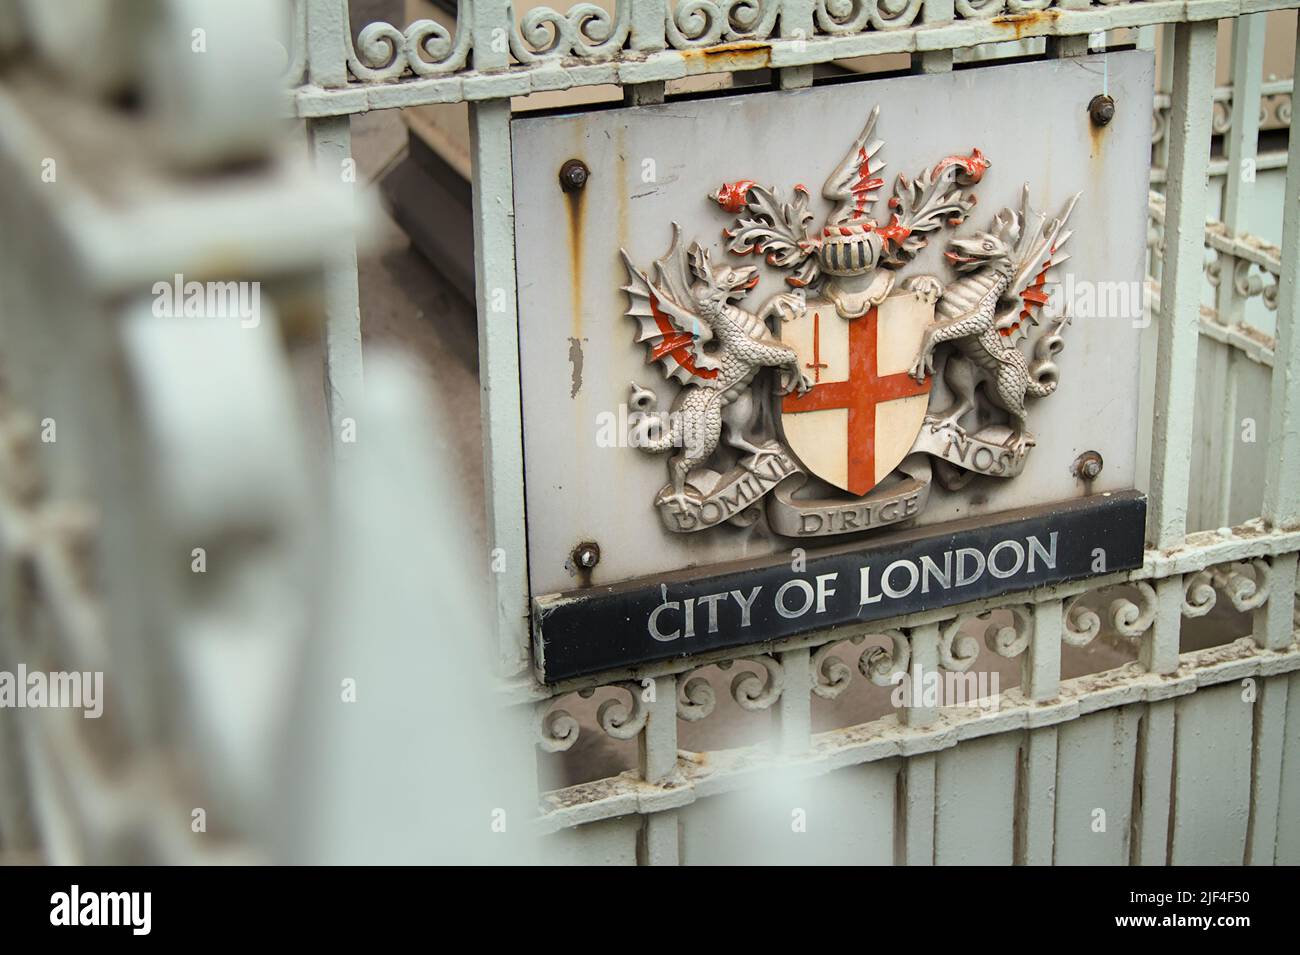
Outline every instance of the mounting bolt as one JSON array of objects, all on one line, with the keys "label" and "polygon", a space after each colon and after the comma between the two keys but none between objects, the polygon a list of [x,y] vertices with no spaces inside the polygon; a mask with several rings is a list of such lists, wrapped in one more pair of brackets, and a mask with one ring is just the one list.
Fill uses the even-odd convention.
[{"label": "mounting bolt", "polygon": [[600,561],[600,549],[598,544],[594,542],[582,542],[574,550],[571,555],[574,565],[583,570],[592,570]]},{"label": "mounting bolt", "polygon": [[1088,111],[1093,124],[1100,127],[1108,125],[1113,119],[1115,112],[1115,101],[1108,95],[1100,94],[1093,97],[1088,106]]},{"label": "mounting bolt", "polygon": [[1088,481],[1095,479],[1101,473],[1103,466],[1103,458],[1098,452],[1089,450],[1079,455],[1073,463],[1071,470],[1076,477]]},{"label": "mounting bolt", "polygon": [[578,159],[568,159],[561,167],[559,173],[559,180],[562,190],[566,192],[575,192],[584,188],[590,176],[590,171],[584,162]]}]

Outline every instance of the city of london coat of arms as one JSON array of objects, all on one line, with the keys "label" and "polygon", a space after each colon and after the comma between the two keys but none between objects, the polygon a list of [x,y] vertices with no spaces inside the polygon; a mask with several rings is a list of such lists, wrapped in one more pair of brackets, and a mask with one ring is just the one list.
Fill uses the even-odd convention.
[{"label": "city of london coat of arms", "polygon": [[[724,183],[708,199],[729,216],[724,257],[666,222],[667,251],[646,268],[622,252],[628,309],[647,363],[681,386],[669,408],[658,407],[655,392],[631,382],[635,452],[664,456],[667,480],[653,502],[666,528],[677,533],[701,532],[725,522],[747,527],[765,516],[774,533],[793,538],[856,533],[907,521],[923,511],[931,493],[957,491],[977,476],[1013,481],[1036,443],[1030,425],[1034,404],[1054,394],[1068,313],[1053,307],[1051,290],[1068,255],[1068,219],[1079,196],[1066,197],[1054,216],[1031,209],[1027,184],[1019,208],[1003,208],[975,229],[977,189],[990,164],[980,150],[940,158],[914,176],[898,173],[887,196],[882,142],[874,137],[878,106],[822,187],[823,212],[814,212],[811,192],[801,183],[786,191],[745,179]],[[919,251],[943,240],[946,275],[906,274]],[[763,267],[783,273],[786,289],[757,304],[749,301]]]}]

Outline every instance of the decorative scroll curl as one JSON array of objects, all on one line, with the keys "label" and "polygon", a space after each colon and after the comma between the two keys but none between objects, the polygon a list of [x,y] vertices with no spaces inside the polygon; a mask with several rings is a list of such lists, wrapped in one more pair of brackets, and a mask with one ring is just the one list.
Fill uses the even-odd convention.
[{"label": "decorative scroll curl", "polygon": [[972,615],[962,614],[941,629],[939,646],[940,662],[942,668],[952,672],[965,672],[973,664],[979,653],[979,642],[970,635],[960,633],[962,626]]},{"label": "decorative scroll curl", "polygon": [[756,663],[765,669],[763,674],[748,670],[737,673],[733,678],[730,689],[733,699],[746,711],[758,711],[770,708],[781,696],[784,685],[784,672],[779,662],[772,657],[764,655],[748,659],[744,662]]},{"label": "decorative scroll curl", "polygon": [[916,22],[922,6],[921,0],[816,0],[815,18],[818,29],[821,33],[832,35],[848,35],[864,31],[868,25],[878,31],[889,31],[910,27]]},{"label": "decorative scroll curl", "polygon": [[434,20],[424,19],[414,21],[403,31],[383,21],[370,23],[361,30],[354,45],[349,35],[347,59],[348,71],[357,79],[368,82],[392,81],[409,72],[418,77],[425,77],[453,73],[466,65],[470,44],[469,20],[462,0],[458,20],[457,34],[454,39],[448,29]]},{"label": "decorative scroll curl", "polygon": [[1086,646],[1099,634],[1101,627],[1101,619],[1095,610],[1081,602],[1082,594],[1069,600],[1064,606],[1064,624],[1062,632],[1062,639],[1068,645],[1078,647]]},{"label": "decorative scroll curl", "polygon": [[716,705],[716,694],[710,682],[706,677],[699,675],[701,668],[697,668],[677,679],[678,693],[676,704],[676,711],[679,718],[689,722],[696,722],[707,718],[713,711]]},{"label": "decorative scroll curl", "polygon": [[615,739],[626,740],[635,738],[645,726],[649,714],[642,700],[642,685],[635,681],[622,681],[609,686],[627,693],[631,703],[626,703],[616,697],[603,701],[597,709],[597,721],[605,733]]},{"label": "decorative scroll curl", "polygon": [[[615,739],[626,740],[634,739],[645,727],[649,715],[642,698],[643,685],[635,681],[621,681],[597,688],[591,687],[578,690],[576,695],[585,699],[590,698],[601,689],[622,691],[629,698],[625,701],[617,696],[604,700],[597,709],[596,719],[603,732]],[[539,744],[544,751],[553,753],[566,751],[572,747],[580,735],[580,723],[571,713],[561,707],[552,708],[557,700],[546,700],[538,706],[538,730]]]},{"label": "decorative scroll curl", "polygon": [[674,6],[670,5],[665,19],[666,35],[669,45],[676,50],[708,46],[724,41],[758,40],[768,38],[774,29],[780,9],[780,0],[682,0]]},{"label": "decorative scroll curl", "polygon": [[538,707],[538,725],[539,745],[545,751],[551,753],[563,752],[571,748],[580,735],[580,723],[569,712],[561,708],[549,709],[552,701],[547,700]]},{"label": "decorative scroll curl", "polygon": [[1213,609],[1217,601],[1217,596],[1213,583],[1213,577],[1210,571],[1204,570],[1187,576],[1181,615],[1191,618],[1204,616]]},{"label": "decorative scroll curl", "polygon": [[617,4],[614,15],[592,3],[577,3],[563,14],[549,7],[536,7],[526,12],[510,37],[511,52],[520,63],[528,64],[558,60],[569,55],[591,60],[610,59],[621,53],[629,34],[631,4],[625,1]]},{"label": "decorative scroll curl", "polygon": [[[985,644],[997,655],[1006,658],[1013,658],[1024,652],[1028,647],[1033,633],[1031,610],[1023,606],[1010,606],[1005,608],[1013,617],[1010,625],[989,624],[985,632]],[[991,611],[978,615],[977,619],[988,620]]]},{"label": "decorative scroll curl", "polygon": [[[811,660],[814,679],[812,691],[819,696],[826,699],[836,699],[852,681],[852,669],[839,657],[831,652],[840,646],[842,642],[833,642],[822,646],[813,653]],[[848,639],[850,643],[856,645],[864,641],[866,635],[858,635]]]},{"label": "decorative scroll curl", "polygon": [[1249,565],[1253,572],[1253,577],[1243,572],[1247,565],[1243,563],[1236,563],[1212,570],[1214,582],[1229,598],[1235,609],[1241,612],[1253,611],[1266,603],[1270,594],[1270,580],[1269,565],[1265,559],[1259,558],[1250,561]]},{"label": "decorative scroll curl", "polygon": [[860,672],[874,684],[881,686],[891,686],[896,684],[899,676],[906,674],[909,665],[911,648],[908,636],[901,630],[888,630],[879,635],[891,640],[891,649],[875,645],[862,654],[858,664]]},{"label": "decorative scroll curl", "polygon": [[1132,584],[1139,592],[1141,604],[1137,604],[1127,598],[1118,598],[1111,603],[1110,610],[1111,623],[1118,633],[1130,638],[1138,638],[1151,626],[1155,618],[1157,607],[1155,589],[1146,581],[1139,581]]}]

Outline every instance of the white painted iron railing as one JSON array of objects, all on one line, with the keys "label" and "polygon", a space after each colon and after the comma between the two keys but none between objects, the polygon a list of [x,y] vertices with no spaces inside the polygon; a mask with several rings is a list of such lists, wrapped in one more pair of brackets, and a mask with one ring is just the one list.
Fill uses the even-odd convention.
[{"label": "white painted iron railing", "polygon": [[[1222,222],[1205,231],[1211,137],[1225,133],[1228,171],[1255,157],[1256,102],[1290,90],[1260,82],[1262,14],[1300,6],[1284,0],[988,0],[620,0],[612,13],[590,5],[534,10],[519,21],[507,0],[461,0],[456,26],[371,24],[353,38],[345,0],[302,0],[294,6],[287,64],[288,110],[305,121],[316,165],[334,171],[350,157],[350,116],[368,110],[470,102],[479,342],[489,548],[507,558],[491,576],[495,661],[511,713],[530,716],[544,763],[593,734],[635,749],[625,771],[548,792],[541,799],[542,858],[658,864],[743,859],[750,852],[878,862],[1295,862],[1300,860],[1300,666],[1295,615],[1300,523],[1300,343],[1296,341],[1300,258],[1300,141],[1290,141],[1281,249],[1264,246],[1245,232],[1246,180],[1227,174]],[[771,68],[783,89],[809,85],[814,64],[880,53],[910,53],[918,71],[951,70],[956,48],[1046,36],[1052,57],[1086,54],[1090,35],[1129,28],[1148,47],[1163,24],[1168,84],[1157,133],[1158,319],[1152,330],[1148,551],[1141,569],[880,622],[867,631],[822,633],[547,688],[530,676],[510,139],[511,97],[577,86],[619,84],[630,103],[662,100],[666,82],[696,74]],[[862,684],[883,685],[909,666],[960,674],[992,659],[1015,661],[1021,679],[995,712],[941,710],[920,700],[883,719],[814,731],[814,709]],[[321,249],[330,419],[336,440],[363,402],[355,251],[349,242]],[[1243,356],[1268,379],[1267,421],[1260,423],[1262,486],[1257,500],[1242,504],[1233,496],[1234,384],[1218,391],[1212,452],[1204,452],[1196,418],[1198,378],[1227,382]],[[0,833],[23,848],[45,847],[68,826],[31,817],[32,799],[12,790]],[[730,699],[732,716],[758,721],[752,744],[692,752],[680,743],[719,716]],[[1185,621],[1207,616],[1217,603],[1246,616],[1248,635],[1207,649],[1187,646]],[[1132,651],[1134,661],[1099,673],[1063,678],[1063,655],[1106,639]],[[1219,19],[1237,18],[1231,99],[1214,87],[1215,39]],[[1243,325],[1243,304],[1257,295],[1277,314],[1272,336]],[[38,354],[32,326],[5,322],[6,350]],[[49,793],[38,740],[22,759],[36,792]],[[1206,312],[1206,244],[1217,256],[1214,308]],[[31,521],[6,500],[5,531],[20,535]],[[1193,494],[1193,468],[1212,474],[1213,495]],[[478,765],[447,765],[452,779],[474,776]],[[19,571],[6,546],[4,575],[13,587]],[[1231,102],[1231,121],[1215,127],[1216,105]],[[0,196],[29,201],[10,176]],[[75,488],[72,496],[107,501],[92,488]],[[805,813],[807,831],[791,827],[792,813]],[[22,459],[4,463],[9,474],[22,474]],[[305,210],[285,219],[308,229]],[[1230,507],[1249,514],[1229,527]]]}]

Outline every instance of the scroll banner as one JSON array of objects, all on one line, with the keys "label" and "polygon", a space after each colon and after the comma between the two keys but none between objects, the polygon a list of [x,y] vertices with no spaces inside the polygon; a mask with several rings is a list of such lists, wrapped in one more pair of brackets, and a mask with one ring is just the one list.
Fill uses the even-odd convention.
[{"label": "scroll banner", "polygon": [[840,498],[818,499],[796,499],[793,495],[807,483],[808,476],[802,472],[791,476],[776,488],[768,505],[767,512],[769,524],[776,533],[791,537],[820,537],[854,532],[901,522],[917,515],[925,507],[931,484],[931,469],[929,461],[923,454],[912,454],[896,469],[906,475],[906,479],[887,489],[878,489],[862,497],[847,501]]},{"label": "scroll banner", "polygon": [[718,478],[713,488],[697,488],[705,493],[699,501],[689,500],[684,504],[668,499],[672,491],[671,485],[662,489],[655,504],[667,529],[681,534],[707,529],[729,520],[743,522],[742,514],[788,477],[801,473],[799,466],[784,447],[774,440],[762,446],[767,453],[752,469],[737,467]]},{"label": "scroll banner", "polygon": [[[1028,456],[1027,452],[1021,453],[1003,443],[1006,439],[990,440],[982,436],[989,434],[987,430],[971,436],[962,429],[945,425],[934,428],[935,419],[927,418],[911,450],[932,455],[960,468],[988,476],[1010,478],[1022,473]],[[1008,438],[1011,434],[1009,429],[999,428]]]}]

